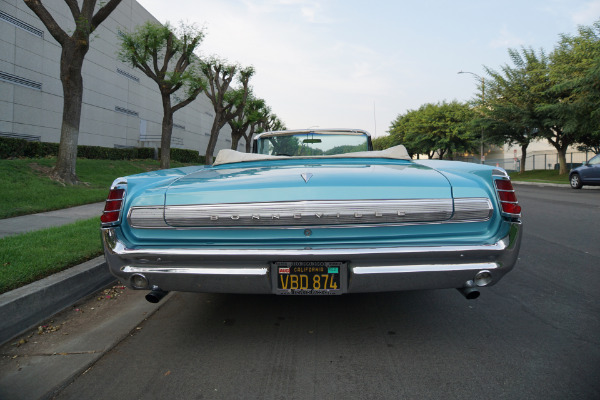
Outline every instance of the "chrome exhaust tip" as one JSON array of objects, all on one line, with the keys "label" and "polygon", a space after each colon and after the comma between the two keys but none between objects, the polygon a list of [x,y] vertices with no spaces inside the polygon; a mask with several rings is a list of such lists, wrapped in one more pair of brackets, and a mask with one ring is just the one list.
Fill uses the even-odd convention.
[{"label": "chrome exhaust tip", "polygon": [[168,291],[164,291],[159,288],[160,287],[154,286],[153,285],[152,291],[145,296],[145,298],[148,302],[153,303],[157,303],[169,293]]},{"label": "chrome exhaust tip", "polygon": [[471,300],[477,299],[480,295],[480,291],[476,288],[472,287],[466,287],[462,288],[457,289],[466,299]]},{"label": "chrome exhaust tip", "polygon": [[475,282],[471,281],[466,281],[465,286],[461,288],[457,288],[457,289],[466,299],[471,300],[477,299],[480,295],[480,292],[476,286]]}]

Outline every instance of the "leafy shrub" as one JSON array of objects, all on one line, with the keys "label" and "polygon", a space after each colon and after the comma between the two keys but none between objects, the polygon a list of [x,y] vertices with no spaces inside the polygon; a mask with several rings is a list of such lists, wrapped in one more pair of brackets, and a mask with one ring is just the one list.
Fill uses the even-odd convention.
[{"label": "leafy shrub", "polygon": [[[0,159],[23,157],[30,158],[42,158],[50,156],[57,156],[59,146],[57,143],[37,142],[33,142],[21,139],[7,138],[0,137]],[[155,155],[154,148],[111,148],[96,146],[86,146],[80,145],[78,148],[78,157],[90,159],[124,160],[137,159],[153,159]],[[204,164],[204,157],[199,155],[198,151],[192,150],[171,148],[171,159],[178,162],[200,164]]]}]

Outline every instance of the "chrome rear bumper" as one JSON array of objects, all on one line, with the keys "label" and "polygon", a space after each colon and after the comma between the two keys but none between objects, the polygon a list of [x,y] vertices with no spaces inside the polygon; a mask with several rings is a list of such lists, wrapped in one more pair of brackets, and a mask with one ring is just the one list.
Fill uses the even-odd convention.
[{"label": "chrome rear bumper", "polygon": [[342,289],[343,293],[373,292],[464,287],[479,271],[488,270],[492,276],[491,286],[504,276],[516,263],[521,242],[522,228],[521,223],[512,223],[509,235],[491,245],[355,248],[307,249],[156,248],[128,249],[119,238],[118,228],[102,228],[102,234],[106,259],[112,274],[130,287],[132,274],[142,274],[148,279],[149,287],[156,286],[165,291],[179,291],[225,293],[273,293],[271,271],[271,263],[277,261],[339,261],[347,263],[348,285]]}]

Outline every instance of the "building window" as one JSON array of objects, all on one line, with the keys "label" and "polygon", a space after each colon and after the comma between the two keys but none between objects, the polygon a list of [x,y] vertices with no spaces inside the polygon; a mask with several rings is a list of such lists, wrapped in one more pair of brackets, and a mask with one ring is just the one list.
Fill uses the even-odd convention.
[{"label": "building window", "polygon": [[3,72],[0,71],[0,81],[3,81],[38,90],[42,90],[42,83],[34,81],[21,77]]},{"label": "building window", "polygon": [[42,38],[44,37],[44,31],[37,28],[8,14],[4,12],[0,11],[0,19],[5,21],[13,25],[39,37]]},{"label": "building window", "polygon": [[124,108],[123,107],[115,106],[115,111],[121,113],[132,116],[139,116],[139,113],[135,111]]},{"label": "building window", "polygon": [[136,76],[125,71],[119,68],[117,68],[117,73],[118,73],[124,76],[129,79],[139,83],[140,79]]}]

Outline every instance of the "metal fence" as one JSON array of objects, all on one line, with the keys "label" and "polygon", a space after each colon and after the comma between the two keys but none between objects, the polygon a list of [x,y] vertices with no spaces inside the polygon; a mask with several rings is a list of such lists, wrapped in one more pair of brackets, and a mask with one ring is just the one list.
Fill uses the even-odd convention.
[{"label": "metal fence", "polygon": [[[559,169],[559,160],[557,152],[549,152],[547,153],[536,153],[528,155],[525,160],[525,171],[536,170],[546,170]],[[522,160],[521,158],[504,158],[502,159],[486,159],[484,164],[494,166],[498,166],[508,171],[519,171]],[[570,169],[582,165],[582,163],[587,161],[595,155],[593,152],[571,152],[566,154],[567,167]],[[479,163],[479,158],[475,157],[466,157],[459,160],[462,161]]]}]

